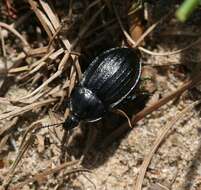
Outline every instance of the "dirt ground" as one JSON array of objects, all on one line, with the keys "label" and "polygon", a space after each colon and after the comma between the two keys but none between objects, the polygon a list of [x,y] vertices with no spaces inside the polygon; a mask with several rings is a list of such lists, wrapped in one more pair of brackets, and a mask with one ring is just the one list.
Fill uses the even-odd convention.
[{"label": "dirt ground", "polygon": [[[26,129],[31,129],[32,123],[41,121],[42,125],[58,123],[64,119],[64,111],[63,106],[66,102],[61,98],[68,96],[63,93],[65,84],[70,90],[71,76],[73,79],[73,71],[69,67],[68,75],[62,74],[58,78],[54,85],[48,86],[55,91],[42,91],[38,98],[20,101],[20,97],[24,97],[35,90],[56,72],[55,65],[62,59],[58,56],[53,62],[48,62],[48,66],[38,73],[42,73],[45,77],[35,74],[33,78],[24,77],[27,71],[25,67],[21,68],[26,70],[20,71],[12,70],[8,77],[0,75],[0,151],[0,189],[21,189],[25,190],[34,189],[58,189],[79,190],[83,189],[90,190],[136,190],[136,183],[144,159],[148,157],[155,141],[160,134],[160,130],[188,106],[200,99],[201,94],[199,85],[189,89],[142,119],[134,125],[133,129],[114,140],[108,145],[101,148],[103,142],[116,128],[122,124],[121,118],[110,117],[99,123],[92,125],[83,124],[65,137],[62,127],[47,127],[40,130],[30,130],[25,137]],[[141,81],[143,83],[148,74],[152,76],[151,80],[148,84],[149,97],[147,102],[140,99],[135,102],[136,107],[143,104],[141,109],[152,105],[168,94],[179,89],[185,82],[200,73],[201,51],[201,46],[200,42],[187,47],[199,39],[201,31],[200,26],[201,20],[199,8],[186,23],[179,23],[171,12],[169,18],[158,25],[154,31],[147,36],[143,42],[143,46],[158,55],[152,55],[142,52],[143,74]],[[180,120],[173,125],[154,154],[146,171],[142,186],[142,190],[196,190],[201,189],[201,134],[200,107],[196,106],[182,116]],[[176,5],[170,1],[168,6],[163,0],[156,3],[149,2],[145,10],[149,17],[144,27],[148,28],[160,18],[172,9],[175,9]],[[40,25],[34,19],[28,27],[18,27],[19,31],[24,37],[34,41],[32,48],[37,47],[37,41],[42,45],[47,46],[46,40],[47,36],[40,31],[38,36],[29,36],[33,31],[32,25]],[[18,40],[13,43],[6,40],[7,55],[19,55],[22,49]],[[16,66],[17,67],[35,63],[41,56],[31,56]],[[86,37],[76,50],[86,46],[84,52],[98,46],[99,41],[94,47],[92,43],[87,46]],[[109,48],[113,45],[108,40],[104,46],[100,38],[100,50]],[[0,21],[11,25],[16,20],[8,19],[4,14]],[[2,52],[0,59],[0,70],[4,69],[5,57]],[[34,104],[40,101],[52,100],[52,102],[38,107]],[[20,113],[20,109],[30,105],[34,108]],[[77,33],[76,27],[68,40],[74,39]],[[173,53],[167,53],[179,50],[187,46],[186,50]],[[122,33],[117,21],[115,29]],[[59,168],[63,164],[75,162],[63,168]],[[87,67],[83,61],[81,66],[83,71]],[[89,40],[100,37],[95,33]],[[86,56],[94,57],[95,52]],[[8,87],[3,94],[4,86]],[[3,9],[7,7],[1,2]],[[7,60],[8,66],[13,64]],[[3,29],[1,33],[7,31],[0,25]],[[107,13],[100,18],[105,18]],[[165,7],[162,12],[161,7]],[[58,169],[54,173],[53,169]]]}]

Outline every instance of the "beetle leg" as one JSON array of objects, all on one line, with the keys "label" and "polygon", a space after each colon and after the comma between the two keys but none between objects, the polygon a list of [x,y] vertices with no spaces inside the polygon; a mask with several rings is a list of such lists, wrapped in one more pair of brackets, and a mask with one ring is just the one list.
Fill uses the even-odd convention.
[{"label": "beetle leg", "polygon": [[97,131],[96,127],[89,127],[89,132],[87,136],[86,144],[81,157],[79,163],[80,164],[82,164],[86,155],[87,155],[90,150],[95,143],[97,135]]}]

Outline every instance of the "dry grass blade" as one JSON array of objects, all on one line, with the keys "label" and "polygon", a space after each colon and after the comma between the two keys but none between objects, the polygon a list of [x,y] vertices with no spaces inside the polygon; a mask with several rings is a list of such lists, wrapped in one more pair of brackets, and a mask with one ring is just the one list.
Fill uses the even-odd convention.
[{"label": "dry grass blade", "polygon": [[30,49],[28,53],[29,56],[32,57],[40,57],[44,55],[42,54],[47,54],[45,53],[49,52],[49,50],[47,46],[42,46],[44,47],[39,47],[34,49]]},{"label": "dry grass blade", "polygon": [[4,97],[0,97],[0,104],[9,105],[11,105],[10,99],[9,101],[8,99]]},{"label": "dry grass blade", "polygon": [[28,95],[24,97],[20,98],[20,100],[26,99],[31,97],[42,90],[45,86],[46,86],[51,82],[61,75],[63,71],[64,67],[64,66],[69,58],[69,55],[71,55],[67,52],[66,52],[63,57],[59,65],[58,69],[59,70],[55,73],[40,86],[31,93]]},{"label": "dry grass blade", "polygon": [[[58,19],[51,9],[48,4],[47,5],[44,1],[40,1],[41,4],[46,14],[46,15],[37,8],[36,2],[35,2],[32,0],[28,0],[28,1],[35,13],[45,30],[49,37],[50,41],[54,38],[53,37],[57,30],[58,29],[60,28],[60,24]],[[67,50],[70,51],[70,47],[71,47],[70,43],[67,39],[63,39],[61,40]],[[48,16],[48,17],[46,16],[47,14]]]},{"label": "dry grass blade", "polygon": [[30,64],[30,70],[32,70],[43,62],[47,60],[50,56],[54,55],[55,51],[54,53],[54,49],[50,49],[52,50],[46,51],[45,55],[40,58],[40,59],[35,62]]},{"label": "dry grass blade", "polygon": [[14,110],[8,113],[6,113],[0,114],[0,120],[6,119],[7,118],[14,117],[29,111],[34,109],[39,108],[45,105],[47,105],[54,102],[55,101],[57,100],[55,99],[49,99],[47,100],[42,101],[35,103],[34,103],[30,105],[25,106],[21,108],[17,108]]},{"label": "dry grass blade", "polygon": [[55,31],[60,28],[60,23],[58,17],[54,14],[52,10],[48,4],[49,3],[44,2],[46,1],[41,0],[39,1],[44,10],[48,17],[51,22],[52,26],[54,27]]},{"label": "dry grass blade", "polygon": [[25,75],[25,77],[24,75],[22,79],[25,78],[31,74],[32,74],[38,71],[41,67],[45,65],[47,63],[45,62],[53,53],[54,55],[54,49],[51,50],[40,59],[38,60],[34,63],[33,63],[29,66],[23,66],[15,68],[9,69],[9,73],[14,73],[19,72],[28,71],[30,72]]},{"label": "dry grass blade", "polygon": [[28,99],[21,101],[16,101],[18,102],[12,101],[12,103],[19,104],[17,103],[22,104],[28,105],[26,104],[32,104],[37,101],[38,101],[39,98],[44,98],[42,99],[48,98],[49,92],[51,89],[52,88],[48,89],[50,88],[46,89],[43,91],[39,93],[34,96],[33,96]]},{"label": "dry grass blade", "polygon": [[28,2],[30,5],[32,9],[35,13],[37,17],[41,23],[49,38],[51,39],[52,38],[52,34],[50,29],[47,24],[44,20],[44,19],[41,14],[41,11],[38,9],[37,4],[37,3],[32,0],[28,0]]},{"label": "dry grass blade", "polygon": [[34,133],[33,135],[32,133],[26,142],[25,141],[19,152],[14,162],[13,163],[9,172],[10,174],[14,173],[15,170],[17,166],[22,158],[22,157],[26,151],[27,151],[29,146],[32,144],[33,144],[35,137]]},{"label": "dry grass blade", "polygon": [[44,47],[39,47],[34,49],[30,49],[28,53],[29,56],[36,57],[40,57],[44,55],[42,54],[47,54],[45,53],[49,52],[49,48],[46,46],[42,46]]},{"label": "dry grass blade", "polygon": [[28,73],[31,74],[32,74],[38,71],[41,67],[45,65],[47,63],[45,62],[50,56],[50,55],[54,53],[54,50],[53,49],[51,50],[44,56],[39,60],[31,65],[30,69],[32,70]]},{"label": "dry grass blade", "polygon": [[14,172],[17,166],[22,158],[22,157],[26,151],[27,151],[29,146],[33,143],[35,136],[33,135],[31,135],[29,139],[25,142],[27,143],[24,143],[24,147],[23,145],[19,152],[9,171],[6,177],[6,178],[3,183],[3,187],[7,188],[10,183],[11,183],[13,175],[14,175]]},{"label": "dry grass blade", "polygon": [[62,48],[59,49],[54,52],[54,53],[49,56],[49,57],[51,60],[55,60],[57,57],[63,53],[64,53],[64,49]]},{"label": "dry grass blade", "polygon": [[[21,64],[26,57],[27,51],[26,54],[23,52],[22,52],[20,53],[15,57],[10,58],[12,63],[14,63],[9,67],[8,68],[8,72],[9,74],[13,72],[20,72],[21,69],[21,71],[24,70],[22,71],[28,70],[28,66],[19,67],[20,64],[21,66]],[[15,68],[16,67],[18,68]],[[14,71],[11,71],[12,70]]]},{"label": "dry grass blade", "polygon": [[13,68],[9,69],[8,73],[10,74],[14,74],[17,73],[29,71],[29,67],[27,66],[20,66],[22,67]]},{"label": "dry grass blade", "polygon": [[52,35],[54,36],[50,39],[48,46],[48,50],[49,50],[55,39],[61,30],[62,28],[62,26],[60,26],[57,30],[56,28],[56,32]]},{"label": "dry grass blade", "polygon": [[42,19],[42,21],[46,24],[49,29],[51,33],[51,37],[50,40],[55,32],[55,30],[52,24],[48,18],[42,11],[38,9],[39,14],[40,12],[40,16]]},{"label": "dry grass blade", "polygon": [[32,134],[36,133],[37,130],[41,129],[42,125],[41,126],[42,120],[38,120],[40,121],[37,121],[31,124],[31,126],[27,128],[27,129],[23,135],[22,138],[21,143],[19,148],[22,149],[22,146],[23,148],[25,141],[26,143],[26,139],[29,133],[33,133]]},{"label": "dry grass blade", "polygon": [[201,38],[198,38],[198,39],[185,47],[174,51],[170,52],[159,53],[148,50],[142,47],[139,47],[139,49],[145,53],[155,56],[167,56],[177,54],[187,50],[201,42]]},{"label": "dry grass blade", "polygon": [[80,81],[82,77],[82,73],[81,68],[79,63],[79,59],[76,57],[74,64],[77,74],[78,78],[78,81]]},{"label": "dry grass blade", "polygon": [[136,190],[141,190],[144,177],[148,166],[154,154],[164,139],[168,132],[175,124],[177,122],[184,117],[185,114],[194,108],[194,106],[199,105],[201,101],[196,101],[184,109],[179,113],[169,122],[160,130],[154,143],[150,151],[147,156],[145,156],[143,163],[142,163],[140,171],[135,185],[133,189]]}]

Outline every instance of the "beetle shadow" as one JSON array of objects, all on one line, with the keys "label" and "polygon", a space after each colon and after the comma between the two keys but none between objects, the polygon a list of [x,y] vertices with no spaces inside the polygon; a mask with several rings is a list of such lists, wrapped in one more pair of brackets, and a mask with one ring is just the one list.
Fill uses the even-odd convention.
[{"label": "beetle shadow", "polygon": [[[114,155],[124,137],[131,131],[129,127],[123,133],[119,135],[111,142],[112,146],[109,145],[103,148],[102,149],[102,144],[103,140],[107,137],[123,124],[129,121],[124,116],[111,112],[109,112],[102,120],[96,123],[86,124],[82,124],[80,128],[82,132],[78,135],[74,134],[79,130],[76,129],[74,133],[70,135],[75,136],[75,140],[73,142],[66,150],[68,155],[72,155],[78,159],[84,154],[84,161],[82,162],[83,166],[90,169],[99,167],[105,163],[108,159]],[[148,99],[148,95],[139,95],[139,97],[137,96],[135,100],[126,102],[120,107],[129,117],[143,109]]]}]

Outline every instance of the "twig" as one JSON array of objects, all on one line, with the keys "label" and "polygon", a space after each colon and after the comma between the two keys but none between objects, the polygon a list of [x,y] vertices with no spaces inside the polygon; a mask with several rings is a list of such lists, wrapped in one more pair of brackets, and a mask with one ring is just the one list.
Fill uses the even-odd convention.
[{"label": "twig", "polygon": [[157,150],[160,145],[164,139],[169,130],[187,113],[185,112],[188,112],[193,109],[193,107],[199,104],[200,104],[201,101],[197,101],[191,104],[180,112],[174,117],[173,117],[171,121],[169,122],[160,130],[154,143],[150,150],[150,151],[144,159],[143,163],[142,163],[140,171],[137,179],[136,184],[135,184],[133,189],[136,190],[141,190],[144,177],[148,166],[154,154]]},{"label": "twig", "polygon": [[31,65],[29,74],[32,74],[36,72],[43,66],[47,63],[45,62],[51,55],[52,53],[53,55],[54,51],[53,49],[51,50],[44,56],[42,58]]},{"label": "twig", "polygon": [[48,44],[47,50],[48,49],[49,50],[52,44],[57,36],[61,30],[62,29],[62,25],[57,29],[56,30],[56,31],[53,35]]},{"label": "twig", "polygon": [[0,120],[7,119],[7,118],[17,116],[26,112],[30,111],[30,110],[38,108],[43,106],[54,102],[55,101],[57,100],[55,99],[49,99],[47,100],[42,101],[35,103],[34,103],[30,105],[25,106],[21,108],[17,108],[14,110],[8,113],[6,113],[0,114]]},{"label": "twig", "polygon": [[47,34],[50,39],[51,39],[52,36],[51,31],[49,28],[49,27],[45,21],[44,22],[44,17],[42,16],[42,12],[38,9],[37,4],[37,3],[32,0],[28,0],[28,2],[30,5],[32,9],[35,13],[37,17],[42,25]]},{"label": "twig", "polygon": [[182,52],[201,42],[201,38],[198,38],[198,39],[185,47],[171,52],[160,52],[162,53],[158,52],[154,52],[149,50],[142,47],[139,47],[140,50],[148,54],[155,56],[167,56],[177,54]]}]

